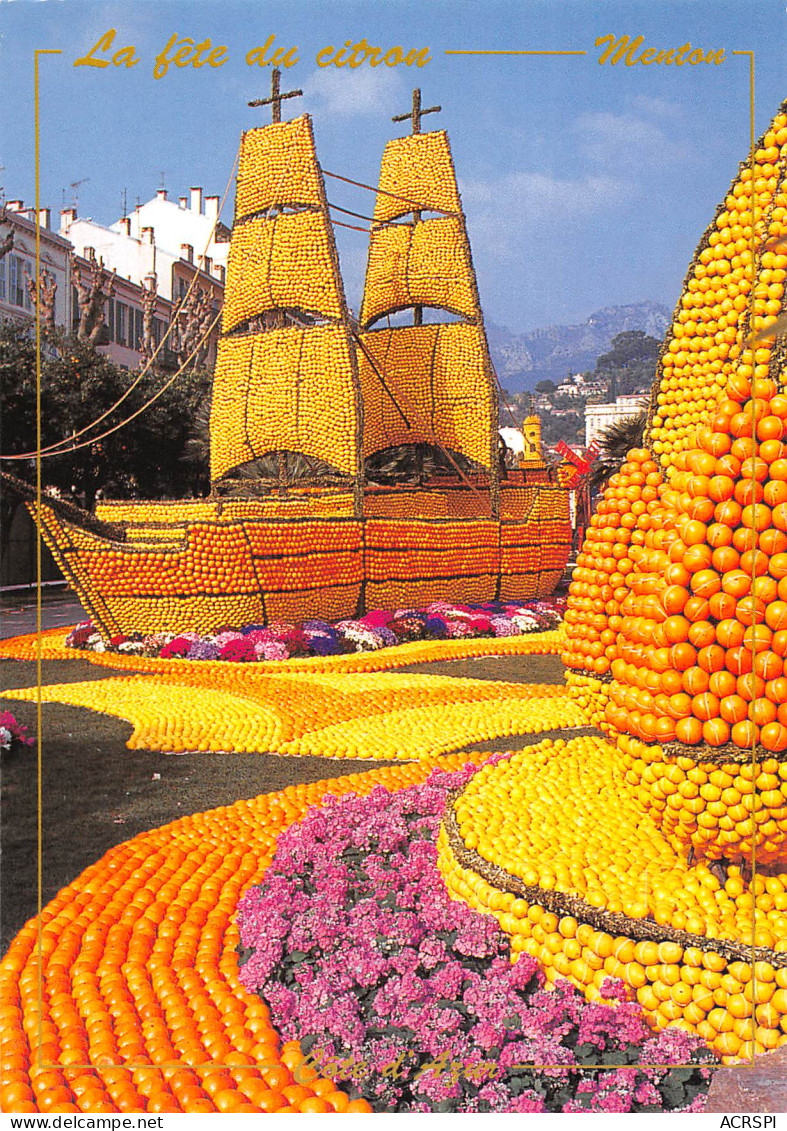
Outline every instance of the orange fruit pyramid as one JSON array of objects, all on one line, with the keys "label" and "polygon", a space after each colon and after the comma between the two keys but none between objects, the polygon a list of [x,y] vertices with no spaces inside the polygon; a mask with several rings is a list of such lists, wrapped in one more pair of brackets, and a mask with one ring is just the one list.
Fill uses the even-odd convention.
[{"label": "orange fruit pyramid", "polygon": [[661,353],[642,448],[631,450],[603,493],[589,526],[570,587],[563,658],[572,695],[615,744],[589,736],[537,747],[482,770],[452,803],[444,822],[439,848],[442,873],[455,896],[490,911],[512,937],[512,953],[531,953],[544,965],[548,979],[565,976],[596,999],[607,976],[621,978],[655,1028],[673,1024],[700,1035],[726,1063],[787,1044],[787,349],[774,322],[783,312],[787,253],[787,103],[744,163],[698,246]]},{"label": "orange fruit pyramid", "polygon": [[[612,477],[592,521],[568,599],[566,666],[604,680],[604,727],[620,741],[629,779],[650,807],[663,816],[665,832],[711,858],[737,859],[758,848],[761,864],[777,861],[787,830],[787,789],[780,764],[787,745],[787,396],[783,393],[785,358],[779,339],[762,334],[783,308],[787,261],[781,241],[787,236],[787,116],[782,108],[727,194],[699,246],[663,348],[652,402],[646,449],[631,452],[618,475]],[[739,768],[754,755],[760,760],[746,787]]]}]

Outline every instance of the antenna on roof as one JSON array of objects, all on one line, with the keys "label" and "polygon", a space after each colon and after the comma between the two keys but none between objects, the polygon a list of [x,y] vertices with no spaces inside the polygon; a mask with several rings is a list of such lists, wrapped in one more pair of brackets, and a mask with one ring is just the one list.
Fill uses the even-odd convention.
[{"label": "antenna on roof", "polygon": [[70,182],[70,187],[72,191],[72,206],[75,211],[78,206],[78,189],[83,183],[87,183],[91,178],[87,177],[74,182]]},{"label": "antenna on roof", "polygon": [[165,189],[165,171],[160,171],[160,180],[159,189]]},{"label": "antenna on roof", "polygon": [[122,193],[122,216],[125,217],[127,216],[127,190],[124,186]]}]

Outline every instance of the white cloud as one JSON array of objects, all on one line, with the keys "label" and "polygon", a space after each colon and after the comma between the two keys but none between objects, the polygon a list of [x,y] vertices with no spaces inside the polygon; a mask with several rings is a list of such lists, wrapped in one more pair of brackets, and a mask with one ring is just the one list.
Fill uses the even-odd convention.
[{"label": "white cloud", "polygon": [[678,119],[683,117],[683,109],[679,104],[657,97],[638,93],[632,100],[632,106],[636,109],[655,117],[670,119]]},{"label": "white cloud", "polygon": [[544,173],[517,172],[492,180],[463,181],[461,186],[463,203],[467,214],[470,234],[474,248],[483,248],[483,255],[519,256],[522,246],[533,239],[558,238],[561,227],[576,220],[585,221],[595,214],[606,213],[634,198],[637,193],[636,187],[625,181],[602,175],[560,179]]},{"label": "white cloud", "polygon": [[540,220],[560,215],[568,219],[577,216],[585,216],[600,209],[616,205],[630,196],[630,190],[626,183],[607,176],[590,176],[574,179],[559,179],[544,173],[519,172],[506,175],[496,180],[463,182],[462,194],[465,203],[469,202],[474,206],[483,206],[527,216]]},{"label": "white cloud", "polygon": [[641,113],[628,112],[590,111],[579,115],[572,130],[576,161],[572,176],[558,177],[544,171],[520,170],[498,177],[463,180],[461,189],[474,246],[506,259],[526,246],[549,246],[560,240],[563,227],[587,223],[595,217],[602,220],[643,195],[649,171],[676,163],[684,158],[684,143],[670,134],[654,117],[665,119],[674,108],[662,100],[642,96],[635,100]]},{"label": "white cloud", "polygon": [[402,93],[406,91],[406,86],[397,73],[388,68],[359,68],[354,70],[333,68],[315,71],[305,83],[303,88],[306,99],[314,100],[315,110],[321,114],[347,115],[384,113],[401,100]]},{"label": "white cloud", "polygon": [[682,160],[686,153],[685,144],[653,122],[631,114],[618,114],[606,111],[585,113],[578,117],[575,128],[579,135],[581,149],[585,158],[597,166],[608,167],[617,171],[637,169],[642,170],[658,165],[673,164]]}]

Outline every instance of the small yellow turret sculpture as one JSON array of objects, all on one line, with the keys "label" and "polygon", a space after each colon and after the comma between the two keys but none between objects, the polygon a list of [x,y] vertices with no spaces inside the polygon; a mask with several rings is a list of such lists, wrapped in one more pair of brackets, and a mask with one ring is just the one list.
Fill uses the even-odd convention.
[{"label": "small yellow turret sculpture", "polygon": [[534,414],[524,418],[522,425],[522,430],[524,446],[523,453],[520,458],[520,467],[526,469],[541,469],[546,466],[541,449],[541,423],[540,416]]}]

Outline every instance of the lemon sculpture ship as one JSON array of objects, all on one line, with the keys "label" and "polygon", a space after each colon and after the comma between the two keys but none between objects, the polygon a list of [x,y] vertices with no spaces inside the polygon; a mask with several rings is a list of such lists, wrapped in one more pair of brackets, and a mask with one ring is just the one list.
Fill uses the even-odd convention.
[{"label": "lemon sculpture ship", "polygon": [[[281,122],[278,90],[274,88],[274,122],[242,135],[224,310],[213,388],[210,434],[211,497],[167,502],[103,501],[92,517],[49,498],[27,500],[47,545],[102,634],[216,629],[220,625],[322,617],[338,620],[370,608],[422,604],[441,599],[474,601],[549,595],[564,571],[569,549],[568,491],[540,459],[504,477],[499,466],[497,392],[447,133],[422,131],[414,92],[413,134],[390,142],[385,149],[373,217],[365,290],[358,324],[351,318],[343,290],[323,172],[318,162],[309,115]],[[387,481],[380,469],[389,455],[400,451],[438,453],[442,461],[408,482]],[[412,324],[391,326],[391,316],[412,310]],[[255,472],[255,497],[248,497],[249,469]],[[442,321],[423,321],[424,307]]]}]

